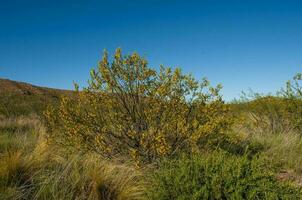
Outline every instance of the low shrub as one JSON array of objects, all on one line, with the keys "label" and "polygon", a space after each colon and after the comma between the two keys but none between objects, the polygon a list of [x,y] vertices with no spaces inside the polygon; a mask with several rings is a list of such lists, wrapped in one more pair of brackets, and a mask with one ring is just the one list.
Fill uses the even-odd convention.
[{"label": "low shrub", "polygon": [[298,73],[294,78],[286,83],[286,86],[279,91],[274,95],[265,95],[257,93],[251,91],[248,94],[244,93],[240,101],[236,101],[232,104],[233,112],[241,116],[241,122],[242,126],[250,132],[254,132],[271,133],[275,134],[292,132],[294,131],[300,133],[302,132],[302,88],[301,84],[302,78],[302,74]]},{"label": "low shrub", "polygon": [[197,155],[176,160],[169,160],[163,163],[159,170],[153,177],[153,185],[149,191],[149,198],[158,200],[179,199],[185,200],[213,199],[299,199],[302,197],[299,189],[286,182],[278,182],[275,176],[265,165],[262,160],[256,157],[250,159],[246,156],[237,157],[220,151],[204,155]]},{"label": "low shrub", "polygon": [[286,133],[294,131],[302,131],[302,118],[300,117],[302,114],[302,100],[296,99],[289,99],[282,97],[266,96],[258,97],[245,105],[248,107],[246,108],[247,116],[246,122],[249,123],[250,127],[253,131],[259,132],[260,131],[264,133]]}]

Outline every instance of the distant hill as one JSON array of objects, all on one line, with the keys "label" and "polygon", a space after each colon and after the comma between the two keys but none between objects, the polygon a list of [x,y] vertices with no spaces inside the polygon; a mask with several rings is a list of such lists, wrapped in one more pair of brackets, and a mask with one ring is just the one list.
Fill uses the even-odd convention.
[{"label": "distant hill", "polygon": [[55,96],[73,92],[70,90],[66,90],[56,89],[44,87],[37,86],[30,84],[22,82],[15,81],[7,79],[1,79],[0,77],[0,94],[5,93],[7,93],[19,95],[38,95]]},{"label": "distant hill", "polygon": [[6,79],[0,79],[0,115],[8,116],[25,115],[32,114],[32,113],[40,115],[46,107],[50,104],[56,104],[59,102],[59,98],[63,95],[71,95],[73,92],[69,90],[63,90],[50,88],[42,87],[37,86],[22,82],[14,81]]}]

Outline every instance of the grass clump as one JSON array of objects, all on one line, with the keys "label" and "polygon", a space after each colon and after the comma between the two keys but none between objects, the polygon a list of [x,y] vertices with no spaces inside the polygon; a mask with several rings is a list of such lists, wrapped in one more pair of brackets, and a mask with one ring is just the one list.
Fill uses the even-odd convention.
[{"label": "grass clump", "polygon": [[43,126],[38,116],[34,115],[30,116],[8,117],[0,117],[0,154],[9,151],[22,150],[23,151],[30,150],[34,145],[40,134],[45,131]]},{"label": "grass clump", "polygon": [[65,148],[59,147],[48,142],[45,136],[43,125],[33,118],[28,118],[21,117],[17,118],[10,118],[3,121],[0,124],[3,129],[0,132],[0,137],[4,139],[0,141],[0,199],[10,199],[15,200],[22,199],[50,200],[48,199],[64,199],[115,200],[136,200],[144,198],[145,180],[142,175],[142,172],[136,168],[133,164],[112,160],[105,160],[95,153],[87,152],[84,154],[80,152],[70,151]]},{"label": "grass clump", "polygon": [[124,200],[129,199],[137,200],[143,198],[144,184],[143,180],[144,180],[138,171],[130,165],[120,164],[111,162],[103,161],[98,155],[72,155],[67,159],[63,157],[58,157],[47,166],[43,170],[39,170],[33,178],[33,181],[37,183],[34,187],[30,198],[39,199],[88,199],[92,200],[96,199],[115,200]]},{"label": "grass clump", "polygon": [[290,132],[286,134],[279,133],[274,135],[270,134],[264,134],[255,132],[250,135],[249,141],[250,140],[263,146],[264,148],[261,153],[262,155],[266,157],[266,162],[274,166],[277,172],[284,171],[281,173],[288,173],[287,177],[296,181],[300,186],[302,183],[301,179],[302,173],[302,160],[301,156],[302,152],[302,139],[301,134],[294,132]]}]

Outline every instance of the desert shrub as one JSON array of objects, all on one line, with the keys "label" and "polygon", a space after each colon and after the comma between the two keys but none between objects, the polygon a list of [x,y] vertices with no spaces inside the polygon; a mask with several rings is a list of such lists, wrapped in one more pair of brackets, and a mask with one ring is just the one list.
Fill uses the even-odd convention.
[{"label": "desert shrub", "polygon": [[302,101],[294,99],[290,99],[279,97],[268,96],[266,97],[262,97],[249,102],[247,106],[249,110],[248,112],[248,116],[250,120],[251,126],[264,132],[271,133],[286,133],[295,130],[300,131],[302,127],[302,118],[300,117],[302,113]]},{"label": "desert shrub", "polygon": [[286,84],[285,88],[282,88],[279,92],[278,94],[286,98],[291,99],[298,99],[302,100],[302,87],[301,83],[302,79],[302,73],[297,73],[293,78],[293,79],[286,82]]},{"label": "desert shrub", "polygon": [[253,131],[265,133],[286,133],[294,131],[298,132],[302,132],[302,99],[300,81],[301,83],[301,74],[297,74],[292,81],[288,81],[285,88],[283,88],[274,95],[263,95],[251,91],[249,95],[244,93],[243,97],[240,101],[233,105],[235,112],[241,114],[245,120],[242,120],[244,127]]},{"label": "desert shrub", "polygon": [[246,156],[242,156],[238,157],[230,154],[218,151],[207,155],[193,156],[171,161],[171,159],[163,163],[159,170],[153,176],[153,185],[150,189],[148,194],[150,199],[154,199],[158,200],[165,199],[186,199],[190,200],[199,199],[301,199],[301,193],[299,189],[288,183],[284,182],[278,182],[274,175],[265,165],[262,160],[256,157],[250,159]]},{"label": "desert shrub", "polygon": [[256,140],[251,136],[253,135],[245,134],[241,134],[237,132],[229,132],[225,138],[218,143],[220,144],[216,146],[216,149],[222,150],[229,153],[233,155],[242,156],[244,155],[248,157],[252,157],[262,152],[267,148],[263,143]]},{"label": "desert shrub", "polygon": [[220,94],[221,86],[211,87],[206,79],[200,82],[196,80],[190,75],[182,74],[179,68],[174,70],[161,66],[159,71],[149,68],[146,60],[135,53],[122,57],[121,50],[117,49],[113,61],[109,62],[106,51],[96,70],[92,70],[89,86],[80,91],[76,85],[77,94],[76,98],[63,98],[59,110],[52,107],[46,112],[49,132],[53,133],[49,139],[67,146],[71,146],[80,149],[92,150],[106,157],[112,157],[116,155],[129,155],[136,160],[149,162],[161,157],[176,155],[180,151],[194,152],[209,142],[218,140],[231,125],[232,118],[228,117],[229,111],[228,106],[224,104]]}]

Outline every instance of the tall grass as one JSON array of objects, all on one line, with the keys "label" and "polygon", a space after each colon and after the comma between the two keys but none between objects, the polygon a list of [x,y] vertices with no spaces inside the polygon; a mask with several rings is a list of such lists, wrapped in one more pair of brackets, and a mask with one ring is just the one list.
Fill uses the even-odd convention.
[{"label": "tall grass", "polygon": [[0,199],[99,199],[108,200],[143,199],[144,195],[145,180],[140,171],[132,165],[113,161],[107,161],[92,153],[87,154],[83,154],[79,152],[68,152],[64,149],[47,143],[43,126],[37,118],[21,118],[9,119],[0,123],[1,130],[0,134],[2,138],[6,138],[4,143],[1,139],[0,148]]},{"label": "tall grass", "polygon": [[290,132],[286,134],[264,134],[255,132],[249,136],[249,140],[256,143],[261,144],[264,148],[262,155],[266,157],[266,161],[276,168],[276,171],[280,173],[283,179],[291,179],[300,185],[302,185],[302,139],[301,134],[294,132]]},{"label": "tall grass", "polygon": [[25,116],[5,118],[0,116],[0,154],[7,150],[12,151],[13,149],[17,150],[22,148],[23,152],[24,150],[32,148],[42,133],[44,134],[45,130],[44,127],[39,119],[37,115],[32,115],[28,116]]}]

